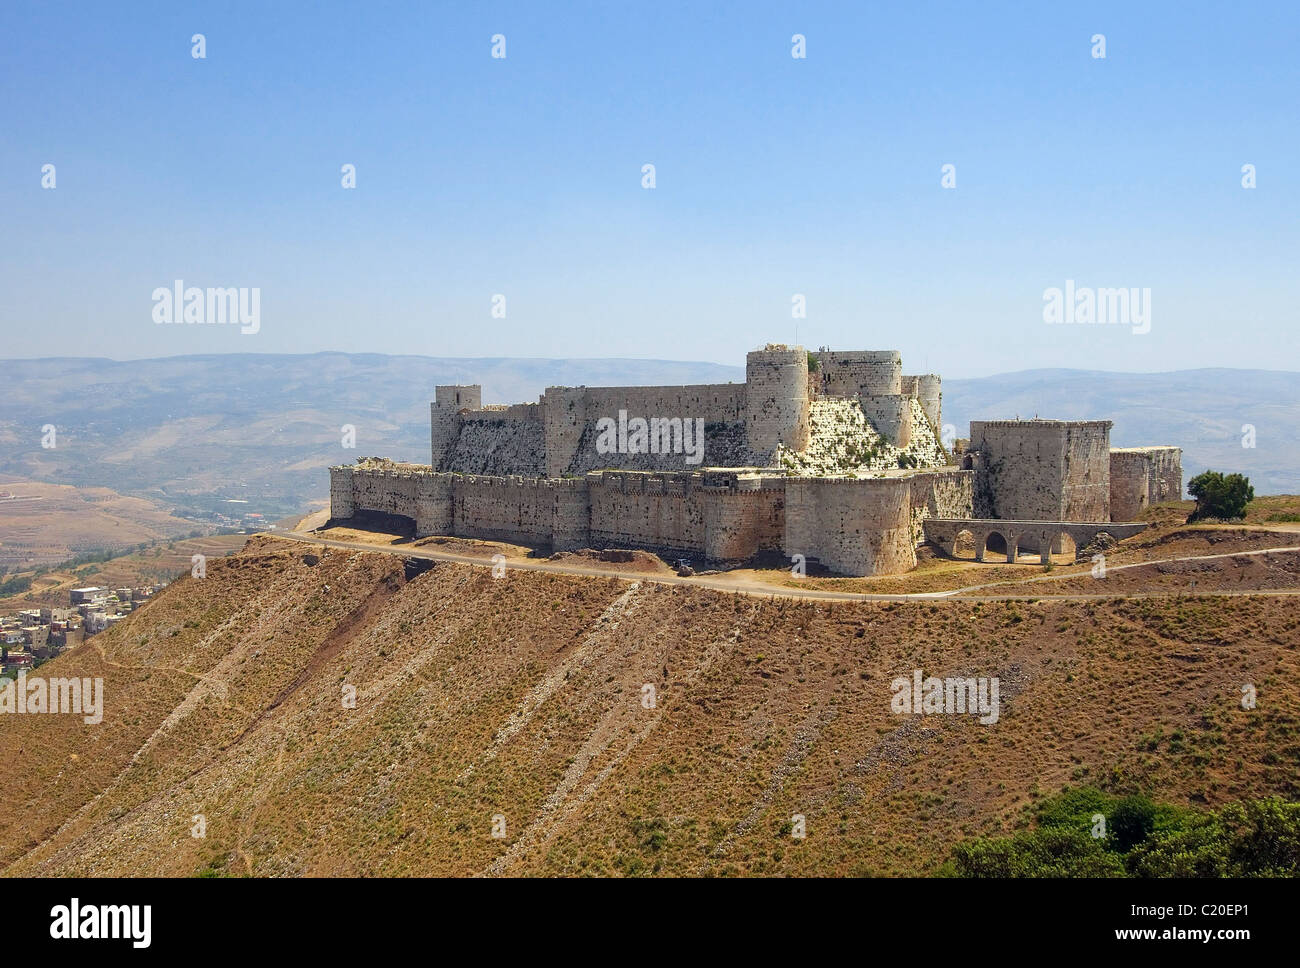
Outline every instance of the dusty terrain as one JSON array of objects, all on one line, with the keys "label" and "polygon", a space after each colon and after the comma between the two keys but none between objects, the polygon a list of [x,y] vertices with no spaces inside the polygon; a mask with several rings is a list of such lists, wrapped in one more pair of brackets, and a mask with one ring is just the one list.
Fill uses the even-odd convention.
[{"label": "dusty terrain", "polygon": [[152,502],[99,487],[76,487],[5,478],[0,479],[0,563],[11,572],[59,563],[89,551],[117,549],[192,533],[201,526],[171,515]]},{"label": "dusty terrain", "polygon": [[[456,874],[925,874],[935,870],[960,838],[1013,829],[1035,799],[1081,781],[1197,806],[1268,794],[1300,796],[1300,616],[1292,599],[1260,596],[1097,601],[837,603],[773,600],[658,582],[509,570],[498,579],[485,566],[404,561],[399,555],[333,550],[255,536],[241,554],[211,562],[206,580],[182,579],[120,625],[42,667],[43,675],[103,676],[108,700],[101,725],[66,716],[3,716],[0,737],[24,768],[12,772],[0,811],[0,869],[11,874]],[[905,717],[890,712],[890,681],[917,668],[932,674],[1000,677],[1001,718],[987,726],[966,715]],[[1239,700],[1245,683],[1258,688],[1258,707],[1244,711]],[[807,839],[789,836],[794,814],[806,817]],[[206,837],[190,836],[197,814],[206,818]],[[641,704],[645,685],[655,686],[654,708]],[[505,837],[492,837],[494,815],[503,818]]]},{"label": "dusty terrain", "polygon": [[248,535],[212,535],[160,543],[101,562],[92,562],[69,568],[61,568],[40,573],[27,592],[0,598],[0,613],[41,606],[68,606],[70,589],[88,586],[98,586],[107,588],[132,587],[166,581],[191,570],[193,554],[201,554],[210,559],[233,553],[242,548]]}]

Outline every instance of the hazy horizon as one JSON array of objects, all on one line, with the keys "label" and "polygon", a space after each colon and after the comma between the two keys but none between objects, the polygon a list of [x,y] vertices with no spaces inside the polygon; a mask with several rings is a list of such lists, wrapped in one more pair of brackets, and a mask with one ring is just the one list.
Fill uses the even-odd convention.
[{"label": "hazy horizon", "polygon": [[[629,362],[733,367],[744,372],[744,357],[739,362],[665,357],[607,356],[526,356],[504,355],[451,356],[422,353],[389,353],[377,351],[350,351],[325,349],[305,352],[244,351],[181,353],[158,356],[120,357],[93,355],[66,355],[0,357],[0,363],[44,362],[65,360],[83,362],[103,361],[120,364],[162,361],[205,357],[240,356],[289,356],[302,357],[328,355],[400,357],[438,361],[494,361],[594,363]],[[1006,375],[1036,372],[1089,373],[1107,373],[1131,375],[1164,375],[1214,370],[1292,374],[1300,370],[1261,366],[1199,366],[1156,370],[1082,367],[1027,366],[1022,368],[953,376],[939,374],[940,378],[955,380],[977,380]],[[904,360],[904,369],[913,373]]]}]

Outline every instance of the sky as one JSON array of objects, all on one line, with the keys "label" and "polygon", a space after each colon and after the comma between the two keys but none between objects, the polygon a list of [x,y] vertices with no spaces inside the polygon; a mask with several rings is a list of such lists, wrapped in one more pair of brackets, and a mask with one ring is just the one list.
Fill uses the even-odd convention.
[{"label": "sky", "polygon": [[[1300,150],[1300,4],[1294,3],[517,3],[6,3],[0,22],[0,357],[99,356],[122,359],[216,352],[381,352],[439,356],[626,357],[739,363],[764,342],[902,351],[905,370],[962,378],[1043,366],[1151,372],[1213,365],[1300,370]],[[187,287],[258,290],[257,327],[156,322],[161,296],[179,280]],[[1109,325],[1045,322],[1045,292],[1134,288],[1150,316]],[[355,188],[344,188],[343,165],[355,165]]]}]

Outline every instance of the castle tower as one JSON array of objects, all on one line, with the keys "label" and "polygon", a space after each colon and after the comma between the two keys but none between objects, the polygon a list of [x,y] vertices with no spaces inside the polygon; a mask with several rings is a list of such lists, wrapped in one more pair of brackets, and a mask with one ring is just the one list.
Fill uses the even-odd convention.
[{"label": "castle tower", "polygon": [[936,374],[922,374],[917,377],[917,399],[933,427],[936,434],[940,433],[942,428],[941,419],[941,403],[942,397],[940,376]]},{"label": "castle tower", "polygon": [[459,427],[458,413],[463,409],[477,410],[481,408],[481,385],[450,385],[435,387],[435,398],[431,405],[430,425],[431,429],[431,466],[436,471],[443,468],[450,446],[454,443]]},{"label": "castle tower", "polygon": [[809,437],[808,355],[804,348],[770,344],[763,349],[748,353],[746,371],[746,432],[748,448],[763,459],[771,459],[778,445],[797,451],[806,449]]},{"label": "castle tower", "polygon": [[583,387],[572,387],[548,386],[540,399],[540,408],[543,425],[545,456],[545,475],[556,479],[566,472],[573,462],[587,426],[587,389]]}]

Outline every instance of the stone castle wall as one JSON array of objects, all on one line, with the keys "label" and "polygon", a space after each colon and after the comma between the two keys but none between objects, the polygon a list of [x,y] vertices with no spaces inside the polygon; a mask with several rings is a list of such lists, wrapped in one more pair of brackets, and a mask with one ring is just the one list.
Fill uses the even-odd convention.
[{"label": "stone castle wall", "polygon": [[578,480],[466,475],[433,471],[420,465],[382,464],[369,466],[347,465],[331,468],[331,516],[342,521],[361,511],[378,511],[412,519],[417,536],[450,535],[571,550],[586,547],[640,547],[666,552],[681,552],[719,562],[740,562],[762,551],[781,548],[785,481],[699,473],[593,472]]},{"label": "stone castle wall", "polygon": [[747,357],[745,410],[744,419],[749,449],[757,455],[760,463],[772,465],[780,447],[801,451],[807,444],[809,433],[808,357],[804,348],[769,345],[766,349],[749,353]]},{"label": "stone castle wall", "polygon": [[1155,503],[1180,500],[1182,496],[1181,450],[1176,447],[1152,447],[1148,448],[1116,448],[1110,450],[1110,504],[1111,520],[1120,522],[1136,520],[1146,508]]},{"label": "stone castle wall", "polygon": [[[331,469],[331,511],[338,520],[369,510],[410,517],[418,535],[453,535],[563,549],[633,546],[721,563],[739,563],[767,551],[801,554],[847,575],[896,574],[914,567],[928,518],[997,518],[1024,521],[1104,522],[1137,516],[1148,503],[1182,497],[1181,459],[1178,448],[1109,449],[1110,421],[974,421],[960,469],[951,466],[936,437],[941,425],[941,382],[935,374],[903,375],[898,352],[818,352],[812,371],[804,348],[772,344],[747,356],[746,383],[661,387],[548,387],[536,404],[482,406],[480,386],[437,386],[431,408],[431,466],[375,460]],[[627,418],[703,420],[705,447],[698,465],[680,447],[661,453],[599,453],[597,421],[618,421],[621,410]]]},{"label": "stone castle wall", "polygon": [[431,451],[431,463],[434,468],[444,468],[448,452],[460,430],[460,413],[465,410],[474,410],[481,407],[481,385],[449,385],[435,387],[435,398],[430,405]]},{"label": "stone castle wall", "polygon": [[786,492],[784,552],[788,557],[799,553],[837,572],[850,575],[898,574],[911,569],[916,565],[915,548],[910,521],[911,485],[906,477],[878,478],[787,478]]},{"label": "stone castle wall", "polygon": [[[626,410],[628,417],[663,417],[698,418],[714,429],[719,445],[712,449],[719,451],[734,450],[720,445],[726,436],[720,429],[744,422],[746,389],[743,383],[660,387],[547,387],[539,405],[543,425],[544,473],[548,476],[576,475],[622,462],[620,458],[631,455],[639,459],[643,469],[684,470],[686,466],[681,454],[601,455],[595,449],[597,423],[603,418],[618,419],[619,410]],[[706,440],[706,464],[712,460]],[[720,460],[727,460],[726,452],[714,455]]]},{"label": "stone castle wall", "polygon": [[896,351],[835,351],[823,350],[816,354],[822,386],[826,395],[844,397],[902,395],[903,390],[901,354]]},{"label": "stone castle wall", "polygon": [[[437,387],[431,409],[431,464],[436,470],[475,474],[564,477],[612,467],[654,471],[688,471],[697,466],[735,467],[776,465],[779,452],[800,452],[809,445],[811,400],[853,399],[890,446],[906,450],[917,430],[916,402],[937,434],[941,417],[939,379],[933,374],[903,377],[897,351],[822,352],[815,355],[818,370],[809,374],[809,354],[802,347],[771,344],[746,356],[746,383],[644,387],[548,387],[536,404],[483,407],[479,385]],[[699,419],[706,424],[705,454],[701,465],[688,464],[680,453],[610,455],[597,452],[597,422],[603,418],[617,419],[620,409],[629,417]]]},{"label": "stone castle wall", "polygon": [[702,498],[690,474],[656,474],[605,471],[588,474],[591,502],[590,519],[591,539],[594,547],[647,547],[673,552],[704,554],[706,525]]},{"label": "stone castle wall", "polygon": [[451,475],[449,485],[453,510],[452,534],[480,539],[552,547],[559,551],[585,547],[589,542],[588,498],[585,480],[551,480],[522,477],[486,477]]},{"label": "stone castle wall", "polygon": [[913,475],[908,478],[911,486],[910,504],[911,508],[910,526],[913,543],[918,546],[925,541],[923,522],[929,518],[969,518],[974,516],[973,499],[974,471],[954,468],[943,468]]},{"label": "stone castle wall", "polygon": [[916,397],[935,434],[941,433],[942,427],[942,402],[941,379],[937,374],[923,374],[913,377],[905,377],[905,380],[914,380],[914,392],[908,394]]},{"label": "stone castle wall", "polygon": [[1110,421],[1013,420],[1009,421],[971,421],[970,451],[977,451],[976,514],[989,517],[1023,520],[1110,521],[1109,439]]}]

